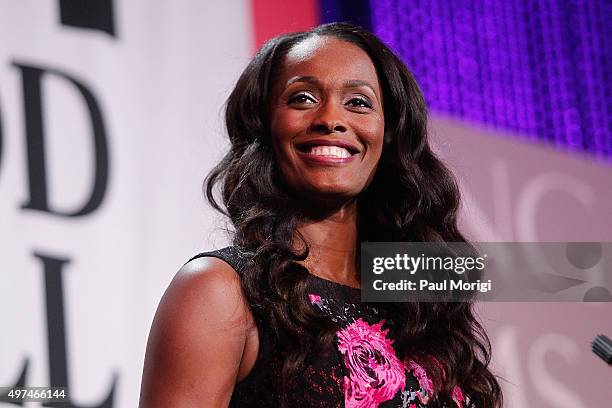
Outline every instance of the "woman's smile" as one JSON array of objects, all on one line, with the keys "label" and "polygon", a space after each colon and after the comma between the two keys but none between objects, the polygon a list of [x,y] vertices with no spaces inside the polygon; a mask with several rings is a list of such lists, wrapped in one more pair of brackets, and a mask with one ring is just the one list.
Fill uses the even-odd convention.
[{"label": "woman's smile", "polygon": [[355,145],[345,140],[323,139],[317,139],[296,145],[296,150],[299,156],[309,163],[324,165],[341,165],[352,162],[359,155],[360,151]]}]

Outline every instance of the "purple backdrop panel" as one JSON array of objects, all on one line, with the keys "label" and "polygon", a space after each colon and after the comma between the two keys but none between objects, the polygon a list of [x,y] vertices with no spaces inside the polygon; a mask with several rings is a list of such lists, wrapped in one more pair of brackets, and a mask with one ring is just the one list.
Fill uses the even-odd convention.
[{"label": "purple backdrop panel", "polygon": [[612,3],[598,0],[550,1],[509,0],[484,2],[476,0],[370,0],[372,30],[397,52],[415,74],[432,110],[464,120],[511,131],[521,137],[546,141],[562,149],[587,151],[602,159],[612,159],[612,138],[610,131],[611,88],[609,78],[611,72],[609,23],[612,19]]}]

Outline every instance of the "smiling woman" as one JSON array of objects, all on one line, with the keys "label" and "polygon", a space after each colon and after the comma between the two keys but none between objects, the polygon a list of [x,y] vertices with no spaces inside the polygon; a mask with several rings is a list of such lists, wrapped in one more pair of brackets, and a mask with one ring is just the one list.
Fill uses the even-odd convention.
[{"label": "smiling woman", "polygon": [[[232,246],[194,256],[178,271],[159,305],[150,334],[144,368],[140,407],[379,407],[499,407],[503,404],[499,384],[489,369],[490,346],[485,332],[473,315],[471,303],[360,303],[359,250],[360,241],[465,241],[455,223],[460,194],[450,173],[431,151],[427,139],[427,111],[417,83],[402,62],[373,35],[353,25],[333,23],[306,32],[281,36],[267,42],[243,72],[227,102],[226,123],[232,148],[205,180],[207,198],[213,207],[229,217],[235,228]],[[224,209],[218,203],[213,188],[220,183]]]}]

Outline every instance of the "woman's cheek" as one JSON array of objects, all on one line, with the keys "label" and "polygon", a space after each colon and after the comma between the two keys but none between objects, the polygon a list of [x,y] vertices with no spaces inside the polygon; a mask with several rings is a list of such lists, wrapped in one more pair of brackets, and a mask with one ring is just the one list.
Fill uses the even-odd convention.
[{"label": "woman's cheek", "polygon": [[384,133],[373,132],[368,134],[363,134],[364,142],[366,145],[366,149],[369,150],[369,153],[374,153],[378,154],[382,152],[383,141],[384,137]]},{"label": "woman's cheek", "polygon": [[282,139],[291,140],[300,130],[300,123],[302,123],[302,119],[300,115],[295,112],[286,112],[281,115],[278,119],[276,123],[279,124],[275,127],[277,132]]},{"label": "woman's cheek", "polygon": [[359,133],[363,135],[367,139],[370,144],[382,143],[384,135],[384,121],[377,117],[371,117],[356,127]]}]

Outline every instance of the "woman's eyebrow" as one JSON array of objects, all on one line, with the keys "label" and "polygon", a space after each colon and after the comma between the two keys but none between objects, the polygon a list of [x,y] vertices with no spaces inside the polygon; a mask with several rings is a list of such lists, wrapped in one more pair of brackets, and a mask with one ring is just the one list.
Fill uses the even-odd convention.
[{"label": "woman's eyebrow", "polygon": [[[362,80],[354,79],[352,80],[348,80],[344,82],[343,87],[346,88],[368,87],[376,96],[377,94],[373,86],[369,82]],[[320,86],[320,83],[316,77],[310,76],[295,76],[297,77],[290,78],[287,82],[286,86],[290,85],[297,82],[304,82],[319,86]]]},{"label": "woman's eyebrow", "polygon": [[297,76],[291,78],[287,81],[286,86],[288,86],[294,83],[299,82],[303,82],[310,83],[316,85],[320,85],[319,81],[315,77],[311,76]]},{"label": "woman's eyebrow", "polygon": [[368,88],[372,91],[374,95],[377,95],[376,91],[375,91],[373,86],[368,82],[363,80],[349,80],[344,83],[344,87],[347,88],[367,87]]}]

